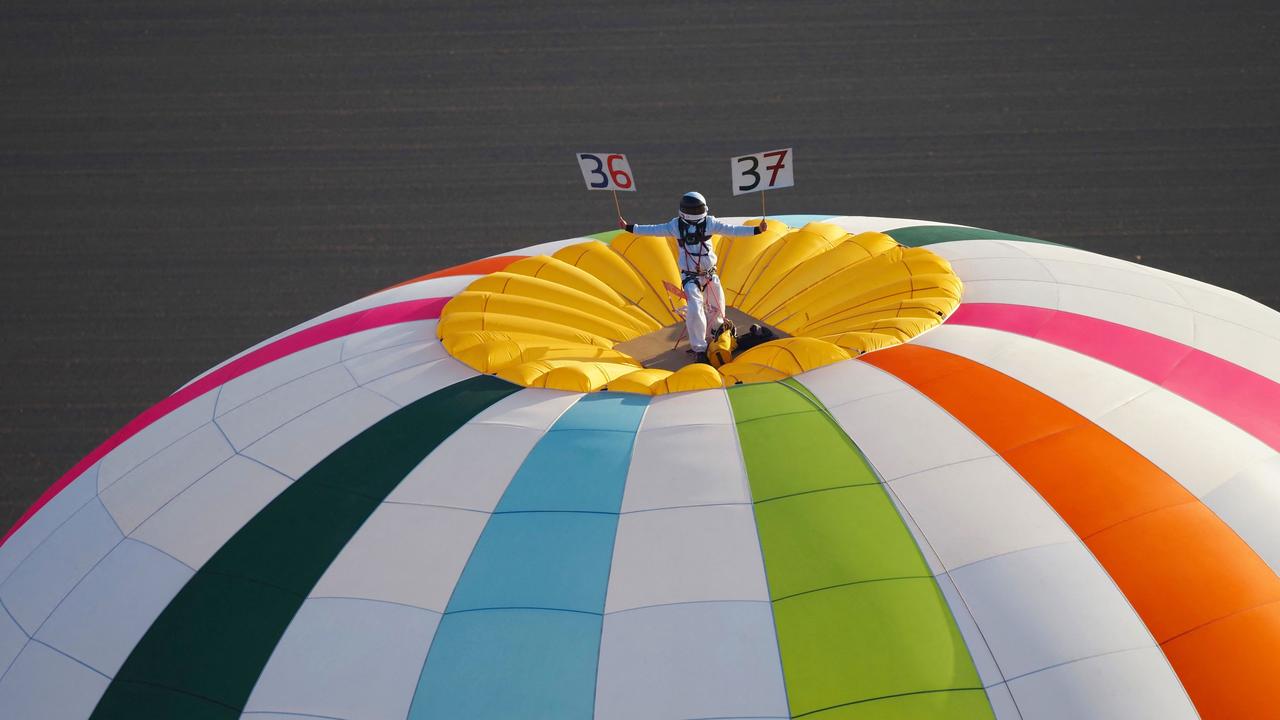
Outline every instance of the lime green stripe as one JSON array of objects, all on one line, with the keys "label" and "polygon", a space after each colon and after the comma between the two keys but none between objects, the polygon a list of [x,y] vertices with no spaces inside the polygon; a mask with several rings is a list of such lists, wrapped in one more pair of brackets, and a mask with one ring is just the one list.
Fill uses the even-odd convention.
[{"label": "lime green stripe", "polygon": [[825,407],[821,401],[805,386],[793,377],[788,377],[779,381],[803,395],[815,409],[821,409],[825,412]]},{"label": "lime green stripe", "polygon": [[906,227],[890,230],[885,232],[899,243],[906,246],[915,247],[949,241],[984,239],[1011,240],[1055,245],[1059,244],[1035,238],[971,227],[936,225]]},{"label": "lime green stripe", "polygon": [[839,707],[821,711],[805,716],[805,720],[917,720],[937,718],[979,718],[991,716],[990,704],[985,691],[980,689],[967,690],[951,690],[943,692],[919,693],[883,698]]},{"label": "lime green stripe", "polygon": [[616,230],[605,231],[588,235],[587,237],[593,238],[606,244],[610,243],[612,239],[622,232],[621,228]]},{"label": "lime green stripe", "polygon": [[977,673],[952,614],[910,532],[864,457],[809,391],[794,381],[739,385],[728,390],[752,492],[792,717],[857,718],[919,717],[969,719],[994,717]]},{"label": "lime green stripe", "polygon": [[273,650],[315,583],[368,517],[422,459],[475,414],[521,388],[498,379],[480,375],[439,390],[391,414],[343,445],[298,479],[257,514],[202,566],[149,628],[109,686],[92,715],[93,720],[237,719]]}]

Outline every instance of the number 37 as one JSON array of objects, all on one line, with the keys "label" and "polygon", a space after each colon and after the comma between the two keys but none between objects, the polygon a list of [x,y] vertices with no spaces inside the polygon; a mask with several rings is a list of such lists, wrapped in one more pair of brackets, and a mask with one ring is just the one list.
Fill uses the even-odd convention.
[{"label": "number 37", "polygon": [[[794,185],[791,163],[788,159],[791,153],[791,148],[782,149],[733,158],[734,170],[734,195],[782,187],[789,187]],[[767,179],[761,171],[768,171]]]}]

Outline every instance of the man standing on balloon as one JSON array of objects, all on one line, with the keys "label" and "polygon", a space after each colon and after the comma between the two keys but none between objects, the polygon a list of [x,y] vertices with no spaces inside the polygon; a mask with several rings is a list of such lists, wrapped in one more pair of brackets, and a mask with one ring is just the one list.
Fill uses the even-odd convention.
[{"label": "man standing on balloon", "polygon": [[619,218],[619,225],[629,232],[640,235],[672,237],[677,239],[678,255],[678,266],[682,274],[682,284],[687,297],[686,324],[690,345],[698,362],[707,362],[708,328],[717,329],[724,323],[724,291],[716,271],[717,258],[709,240],[712,235],[747,236],[767,231],[767,221],[762,220],[759,226],[729,225],[709,215],[705,197],[697,192],[688,192],[681,198],[678,216],[664,224],[636,225]]}]

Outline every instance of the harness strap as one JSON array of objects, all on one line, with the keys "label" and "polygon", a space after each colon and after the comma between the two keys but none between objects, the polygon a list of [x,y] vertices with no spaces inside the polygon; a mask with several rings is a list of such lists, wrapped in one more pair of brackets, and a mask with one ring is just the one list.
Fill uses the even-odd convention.
[{"label": "harness strap", "polygon": [[695,281],[700,291],[704,290],[716,273],[714,268],[710,268],[705,270],[691,271],[682,271],[682,286],[687,284],[691,281]]},{"label": "harness strap", "polygon": [[[707,271],[702,270],[701,261],[710,254],[709,238],[706,233],[707,220],[705,218],[697,223],[692,223],[678,217],[679,242],[681,251],[692,259],[695,267],[694,275],[701,275]],[[703,251],[695,253],[691,250],[694,246],[698,247]],[[700,282],[699,287],[700,291],[705,288],[705,282]],[[712,267],[711,272],[715,272]]]}]

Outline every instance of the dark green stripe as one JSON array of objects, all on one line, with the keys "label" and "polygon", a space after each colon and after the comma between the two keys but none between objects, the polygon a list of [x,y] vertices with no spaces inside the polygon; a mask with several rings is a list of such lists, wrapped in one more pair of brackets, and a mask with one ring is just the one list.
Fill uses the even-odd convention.
[{"label": "dark green stripe", "polygon": [[439,390],[393,413],[341,447],[287,488],[232,537],[188,582],[135,647],[94,711],[92,719],[165,719],[238,718],[270,655],[306,597],[329,565],[386,496],[440,443],[483,409],[521,388],[490,376],[478,376]]},{"label": "dark green stripe", "polygon": [[1040,239],[978,228],[938,225],[904,227],[885,232],[900,244],[911,247],[917,247],[930,244],[951,241],[983,239],[1010,240],[1055,245],[1059,244]]},{"label": "dark green stripe", "polygon": [[[782,382],[738,385],[728,389],[753,499],[790,709],[793,717],[852,718],[926,717],[959,720],[993,717],[970,656],[950,610],[911,533],[869,463],[815,396],[800,383],[790,378]],[[907,694],[924,699],[902,700]]]}]

